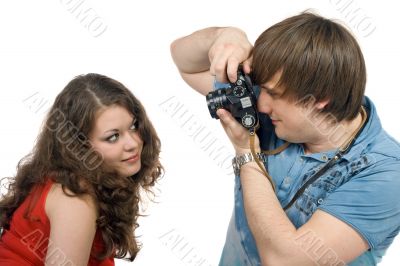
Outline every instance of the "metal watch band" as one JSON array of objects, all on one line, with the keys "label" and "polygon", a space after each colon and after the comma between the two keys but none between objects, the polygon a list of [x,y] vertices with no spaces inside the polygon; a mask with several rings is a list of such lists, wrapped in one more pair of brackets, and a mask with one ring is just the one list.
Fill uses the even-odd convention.
[{"label": "metal watch band", "polygon": [[[239,175],[240,171],[240,169],[244,164],[255,161],[255,159],[252,154],[253,153],[247,153],[242,155],[236,156],[232,159],[232,164],[235,175]],[[256,153],[258,159],[264,162],[265,153]]]}]

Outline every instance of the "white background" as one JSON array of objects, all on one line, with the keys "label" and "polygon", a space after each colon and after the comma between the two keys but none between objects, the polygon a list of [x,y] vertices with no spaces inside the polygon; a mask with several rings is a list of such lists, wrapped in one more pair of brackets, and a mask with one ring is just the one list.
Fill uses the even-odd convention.
[{"label": "white background", "polygon": [[[32,147],[46,110],[68,81],[78,74],[93,72],[105,74],[122,82],[143,102],[162,140],[162,161],[167,172],[158,185],[156,203],[145,204],[144,208],[149,216],[141,218],[138,231],[143,247],[133,265],[196,265],[195,261],[203,261],[203,265],[217,265],[224,241],[226,231],[233,204],[233,176],[213,159],[205,145],[191,136],[193,129],[185,121],[205,128],[203,132],[208,132],[212,145],[231,151],[230,145],[219,126],[219,122],[210,118],[203,98],[191,91],[180,78],[170,56],[169,45],[175,39],[203,27],[233,25],[244,29],[252,42],[266,28],[288,16],[294,15],[308,8],[312,8],[322,15],[340,20],[347,24],[357,37],[363,50],[368,70],[367,94],[375,102],[384,127],[391,135],[400,141],[400,129],[397,118],[399,112],[400,96],[398,83],[400,59],[398,29],[398,12],[391,1],[352,1],[348,0],[292,1],[239,1],[235,0],[169,1],[155,0],[141,1],[69,0],[45,1],[9,1],[0,3],[0,123],[1,127],[0,150],[0,177],[14,175],[16,164]],[[380,265],[395,265],[400,259],[400,240],[398,237]],[[98,16],[88,28],[88,20],[84,21],[78,12],[90,9]],[[181,107],[176,115],[164,104],[169,101],[179,103]],[[117,265],[129,265],[126,261],[117,260]],[[104,31],[101,35],[96,27]],[[75,11],[72,7],[79,3]]]}]

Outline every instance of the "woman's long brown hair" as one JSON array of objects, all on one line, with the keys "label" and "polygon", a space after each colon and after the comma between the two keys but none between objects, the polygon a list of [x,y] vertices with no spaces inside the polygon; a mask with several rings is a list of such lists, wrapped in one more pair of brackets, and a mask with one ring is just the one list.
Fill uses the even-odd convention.
[{"label": "woman's long brown hair", "polygon": [[[62,185],[64,193],[68,194],[67,190],[71,191],[73,196],[91,195],[97,203],[99,216],[97,220],[97,229],[101,231],[106,248],[100,253],[94,255],[100,259],[111,256],[118,258],[126,258],[133,261],[140,247],[135,235],[135,230],[138,226],[137,221],[139,214],[140,193],[142,189],[151,192],[151,188],[162,174],[163,168],[159,161],[160,141],[142,105],[134,95],[120,82],[99,74],[88,74],[76,77],[69,83],[57,97],[46,118],[41,132],[31,153],[26,156],[18,163],[16,175],[9,187],[7,193],[0,202],[0,229],[9,229],[11,219],[14,212],[22,203],[34,186],[46,183],[49,178]],[[96,114],[100,109],[112,105],[118,105],[123,107],[138,120],[138,132],[143,141],[143,148],[141,156],[141,168],[139,172],[128,178],[118,177],[117,173],[107,170],[103,164],[102,155],[96,152],[91,145],[88,137],[94,125]]]}]

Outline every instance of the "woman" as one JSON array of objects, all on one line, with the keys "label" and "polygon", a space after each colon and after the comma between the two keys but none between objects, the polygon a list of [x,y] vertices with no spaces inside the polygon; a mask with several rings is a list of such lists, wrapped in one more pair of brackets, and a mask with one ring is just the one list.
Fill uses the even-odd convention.
[{"label": "woman", "polygon": [[32,152],[19,162],[17,173],[5,196],[0,202],[0,227],[2,231],[0,241],[0,265],[114,265],[113,258],[127,258],[133,261],[140,248],[134,233],[138,225],[140,194],[141,190],[149,191],[161,175],[163,169],[159,161],[160,141],[141,104],[124,85],[108,77],[96,74],[89,74],[75,77],[57,97],[45,121],[42,131]]}]

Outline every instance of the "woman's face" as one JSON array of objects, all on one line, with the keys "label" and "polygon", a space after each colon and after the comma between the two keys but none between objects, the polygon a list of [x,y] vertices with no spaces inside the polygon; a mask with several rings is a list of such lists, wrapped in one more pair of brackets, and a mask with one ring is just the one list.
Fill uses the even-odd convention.
[{"label": "woman's face", "polygon": [[143,146],[143,142],[137,130],[138,128],[138,121],[125,108],[118,105],[112,105],[98,111],[95,123],[89,138],[94,149],[102,155],[105,165],[113,170],[116,170],[121,177],[128,177],[137,173],[141,168],[141,154]]}]

